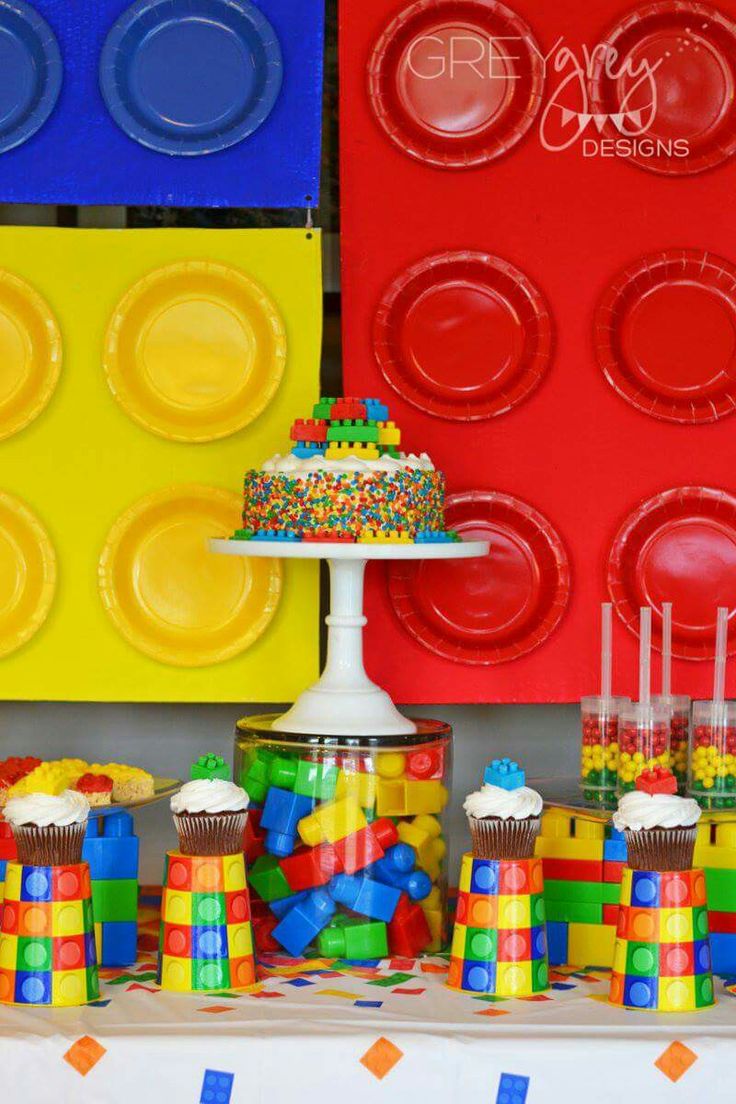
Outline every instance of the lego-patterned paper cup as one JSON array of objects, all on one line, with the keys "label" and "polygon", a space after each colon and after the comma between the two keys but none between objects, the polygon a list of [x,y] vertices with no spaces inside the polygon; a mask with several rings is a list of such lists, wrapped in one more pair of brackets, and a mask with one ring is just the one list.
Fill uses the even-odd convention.
[{"label": "lego-patterned paper cup", "polygon": [[167,852],[164,876],[158,969],[158,981],[163,989],[184,993],[247,989],[255,983],[255,963],[249,899],[243,854],[219,856],[190,856],[178,851]]},{"label": "lego-patterned paper cup", "polygon": [[70,1006],[82,1005],[99,998],[99,989],[90,875],[88,863],[46,866],[9,862],[6,870],[5,897],[0,928],[0,1003],[25,1005]]},{"label": "lego-patterned paper cup", "polygon": [[462,861],[458,899],[447,983],[449,988],[469,993],[511,997],[531,996],[549,988],[542,864],[541,859],[487,860],[466,852]]},{"label": "lego-patterned paper cup", "polygon": [[632,870],[627,867],[623,873],[619,913],[609,996],[609,1003],[631,1009],[664,1012],[692,1012],[715,1004],[712,973],[704,873],[700,870],[660,872]]}]

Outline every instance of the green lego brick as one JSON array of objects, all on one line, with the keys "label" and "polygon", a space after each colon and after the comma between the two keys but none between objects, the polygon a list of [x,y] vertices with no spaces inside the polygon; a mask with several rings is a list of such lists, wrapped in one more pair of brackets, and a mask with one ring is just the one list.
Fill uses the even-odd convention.
[{"label": "green lego brick", "polygon": [[296,776],[293,788],[296,794],[313,798],[323,801],[331,800],[334,795],[339,773],[339,769],[335,766],[312,762],[305,760],[299,760],[296,770]]},{"label": "green lego brick", "polygon": [[255,531],[251,529],[244,529],[236,529],[230,538],[232,540],[241,541],[245,541],[253,539],[255,535]]},{"label": "green lego brick", "polygon": [[391,445],[379,445],[379,452],[381,456],[389,456],[399,460],[400,454],[399,449],[395,446]]},{"label": "green lego brick", "polygon": [[331,409],[336,400],[332,398],[321,397],[318,403],[314,404],[312,417],[315,419],[322,420],[329,420],[331,415]]},{"label": "green lego brick", "polygon": [[261,804],[265,799],[270,782],[270,772],[271,764],[275,757],[274,753],[264,750],[258,750],[258,754],[243,765],[240,777],[240,784],[246,791],[251,801]]},{"label": "green lego brick", "polygon": [[289,896],[292,892],[285,877],[276,857],[271,855],[260,855],[249,869],[248,876],[249,885],[255,890],[262,899],[268,902]]},{"label": "green lego brick", "polygon": [[192,972],[193,986],[194,990],[225,989],[230,986],[230,972],[228,959],[210,960],[194,959],[192,963]]},{"label": "green lego brick", "polygon": [[293,791],[297,773],[298,760],[292,756],[276,756],[270,765],[269,778],[270,784],[282,789]]},{"label": "green lego brick", "polygon": [[137,920],[138,886],[136,879],[100,879],[92,881],[92,894],[95,922]]},{"label": "green lego brick", "polygon": [[736,870],[720,869],[709,868],[704,870],[705,876],[708,905],[714,911],[736,911]]},{"label": "green lego brick", "polygon": [[599,904],[607,903],[618,904],[620,896],[620,886],[615,883],[592,882],[567,880],[547,879],[545,883],[544,891],[547,901],[573,902]]},{"label": "green lego brick", "polygon": [[379,435],[379,430],[375,422],[357,420],[353,421],[346,420],[333,423],[327,430],[327,442],[336,441],[372,443],[378,443]]},{"label": "green lego brick", "polygon": [[583,923],[602,923],[603,919],[602,904],[590,902],[577,902],[546,900],[546,917],[548,921],[553,921]]},{"label": "green lego brick", "polygon": [[320,934],[317,941],[319,953],[327,957],[344,957],[350,959],[372,959],[383,958],[388,955],[387,928],[385,922],[375,921],[349,920],[345,922],[337,922],[324,929]]},{"label": "green lego brick", "polygon": [[497,957],[498,932],[494,929],[482,929],[469,927],[466,931],[465,958],[469,960],[480,961],[495,961]]},{"label": "green lego brick", "polygon": [[627,949],[626,974],[639,977],[654,977],[658,975],[659,961],[659,944],[640,942],[628,942]]},{"label": "green lego brick", "polygon": [[197,761],[193,763],[190,769],[190,777],[192,780],[201,779],[210,779],[231,780],[231,774],[230,768],[222,757],[213,753],[209,753],[199,757]]}]

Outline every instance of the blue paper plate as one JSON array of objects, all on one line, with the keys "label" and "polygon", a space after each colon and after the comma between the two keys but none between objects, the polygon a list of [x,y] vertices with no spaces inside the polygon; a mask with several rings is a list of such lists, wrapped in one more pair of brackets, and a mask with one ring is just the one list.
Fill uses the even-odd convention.
[{"label": "blue paper plate", "polygon": [[58,43],[49,25],[36,11],[22,0],[0,0],[0,152],[5,152],[23,143],[44,124],[55,107],[62,84],[62,61]]},{"label": "blue paper plate", "polygon": [[281,49],[274,29],[259,9],[247,0],[138,0],[117,20],[106,40],[100,60],[100,86],[110,114],[127,135],[150,149],[174,155],[200,155],[222,150],[243,140],[262,124],[273,108],[281,87],[283,68]]}]

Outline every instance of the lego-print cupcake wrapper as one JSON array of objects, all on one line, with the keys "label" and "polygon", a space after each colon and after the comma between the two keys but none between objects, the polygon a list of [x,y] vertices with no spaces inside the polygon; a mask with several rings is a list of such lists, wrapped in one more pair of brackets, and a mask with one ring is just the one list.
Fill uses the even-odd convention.
[{"label": "lego-print cupcake wrapper", "polygon": [[247,811],[229,813],[211,814],[182,814],[174,816],[174,822],[179,838],[179,849],[183,854],[191,856],[215,856],[235,854],[242,851],[243,837],[247,816]]},{"label": "lego-print cupcake wrapper", "polygon": [[62,866],[79,864],[82,860],[82,848],[87,826],[87,821],[80,824],[42,827],[27,825],[14,827],[13,833],[16,844],[18,861],[24,865],[35,866]]},{"label": "lego-print cupcake wrapper", "polygon": [[654,829],[635,831],[625,831],[629,867],[635,870],[664,872],[671,871],[685,871],[692,868],[697,826],[687,828],[665,829]]},{"label": "lego-print cupcake wrapper", "polygon": [[532,817],[524,819],[478,818],[469,816],[468,820],[472,843],[473,856],[477,858],[507,860],[532,858],[534,856],[535,844],[541,825],[541,817]]}]

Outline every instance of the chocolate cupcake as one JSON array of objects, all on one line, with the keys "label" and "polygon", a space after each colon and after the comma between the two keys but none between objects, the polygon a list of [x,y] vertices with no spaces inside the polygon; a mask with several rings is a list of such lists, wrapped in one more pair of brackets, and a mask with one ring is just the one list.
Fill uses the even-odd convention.
[{"label": "chocolate cupcake", "polygon": [[[508,760],[495,760],[486,770],[484,784],[479,791],[470,794],[464,803],[471,835],[473,855],[477,858],[501,860],[533,858],[536,839],[540,831],[543,802],[540,794],[524,785],[524,772]],[[504,783],[497,786],[496,781]]]},{"label": "chocolate cupcake", "polygon": [[248,796],[244,789],[227,780],[206,778],[187,782],[171,800],[171,808],[179,838],[179,849],[183,854],[202,856],[216,856],[236,853],[243,850],[243,834],[247,818]]},{"label": "chocolate cupcake", "polygon": [[688,870],[692,868],[694,849],[701,809],[694,799],[680,797],[676,795],[677,783],[674,775],[661,769],[644,771],[636,781],[636,788],[621,797],[613,817],[614,828],[624,833],[627,846],[628,866],[633,869],[663,872]]},{"label": "chocolate cupcake", "polygon": [[72,790],[66,790],[59,795],[36,793],[9,798],[4,810],[5,819],[11,826],[17,849],[18,861],[25,865],[48,866],[73,865],[82,862],[82,847],[86,831],[90,807],[88,800],[83,794]]}]

